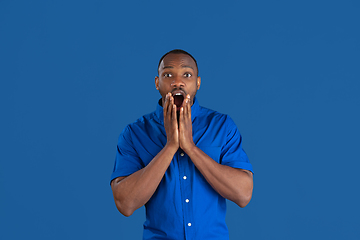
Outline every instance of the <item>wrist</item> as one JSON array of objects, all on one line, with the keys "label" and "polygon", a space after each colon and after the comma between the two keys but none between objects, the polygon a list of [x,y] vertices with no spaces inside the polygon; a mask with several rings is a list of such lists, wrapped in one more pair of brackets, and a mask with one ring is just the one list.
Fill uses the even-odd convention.
[{"label": "wrist", "polygon": [[193,151],[194,153],[194,151],[197,147],[194,143],[190,143],[192,144],[189,144],[185,146],[180,146],[183,151],[188,155],[190,155]]},{"label": "wrist", "polygon": [[166,149],[175,154],[179,147],[175,144],[167,142],[164,148],[165,149]]}]

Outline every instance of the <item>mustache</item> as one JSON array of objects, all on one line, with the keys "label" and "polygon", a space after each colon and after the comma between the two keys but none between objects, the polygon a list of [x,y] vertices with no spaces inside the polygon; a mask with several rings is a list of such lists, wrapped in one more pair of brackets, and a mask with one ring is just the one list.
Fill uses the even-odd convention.
[{"label": "mustache", "polygon": [[180,91],[184,93],[184,98],[187,94],[187,93],[184,89],[180,87],[181,88],[174,88],[171,92],[172,95],[175,91]]}]

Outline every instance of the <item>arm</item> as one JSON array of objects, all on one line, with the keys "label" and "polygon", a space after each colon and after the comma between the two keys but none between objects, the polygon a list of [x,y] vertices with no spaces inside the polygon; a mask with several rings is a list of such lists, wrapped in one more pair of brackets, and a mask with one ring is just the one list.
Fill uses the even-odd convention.
[{"label": "arm", "polygon": [[164,124],[167,135],[167,143],[163,149],[155,156],[147,166],[126,177],[118,177],[111,182],[111,186],[116,206],[121,213],[126,216],[130,216],[137,209],[144,205],[149,200],[156,190],[168,167],[171,162],[174,155],[178,149],[179,145],[178,134],[178,128],[176,112],[176,106],[173,101],[173,98],[169,96],[166,100],[164,108]]},{"label": "arm", "polygon": [[151,197],[154,193],[171,161],[177,149],[175,150],[168,146],[165,146],[145,168],[141,169],[134,173],[126,177],[119,177],[115,179],[111,182],[111,186],[116,206],[121,213],[126,216],[130,216],[137,209],[144,205]]},{"label": "arm", "polygon": [[249,202],[251,200],[253,187],[253,177],[251,172],[246,170],[238,169],[217,163],[195,145],[193,141],[192,132],[191,111],[191,107],[188,100],[186,101],[184,106],[180,112],[179,126],[180,136],[179,134],[180,142],[180,148],[182,148],[190,158],[194,164],[214,190],[218,192],[221,196],[234,202],[241,207],[245,207]]},{"label": "arm", "polygon": [[218,163],[212,159],[200,149],[194,145],[193,147],[185,150],[183,149],[188,155],[193,162],[196,167],[200,171],[207,181],[221,196],[234,202],[241,207],[245,207],[250,201],[252,196],[253,184],[253,177],[251,172],[246,170],[238,169],[234,168],[224,165]]}]

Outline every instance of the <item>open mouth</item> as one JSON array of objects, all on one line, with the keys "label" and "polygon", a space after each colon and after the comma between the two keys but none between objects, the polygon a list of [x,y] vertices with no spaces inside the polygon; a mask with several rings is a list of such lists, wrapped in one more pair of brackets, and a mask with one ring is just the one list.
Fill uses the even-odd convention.
[{"label": "open mouth", "polygon": [[175,93],[177,94],[173,95],[174,100],[174,104],[177,106],[177,110],[179,110],[182,105],[184,98],[183,94],[179,93]]}]

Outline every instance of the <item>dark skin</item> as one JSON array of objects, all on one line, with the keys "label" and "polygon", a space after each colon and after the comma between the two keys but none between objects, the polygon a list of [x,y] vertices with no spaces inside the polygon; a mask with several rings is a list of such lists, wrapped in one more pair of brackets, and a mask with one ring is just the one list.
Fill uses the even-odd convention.
[{"label": "dark skin", "polygon": [[[234,168],[217,163],[195,145],[193,140],[192,131],[191,108],[196,92],[200,88],[201,80],[197,75],[197,68],[195,63],[191,57],[185,54],[172,54],[167,55],[160,64],[159,69],[159,77],[155,77],[155,85],[162,97],[162,102],[164,114],[164,125],[167,138],[167,142],[163,149],[157,154],[147,166],[128,176],[115,178],[111,183],[116,206],[121,213],[126,216],[130,216],[134,211],[142,206],[151,198],[163,177],[176,152],[180,148],[188,155],[196,167],[201,173],[212,187],[216,191],[222,196],[234,202],[241,207],[245,207],[249,202],[252,196],[253,184],[253,177],[251,172],[246,170]],[[185,98],[180,106],[175,106],[175,94],[181,94]]]}]

